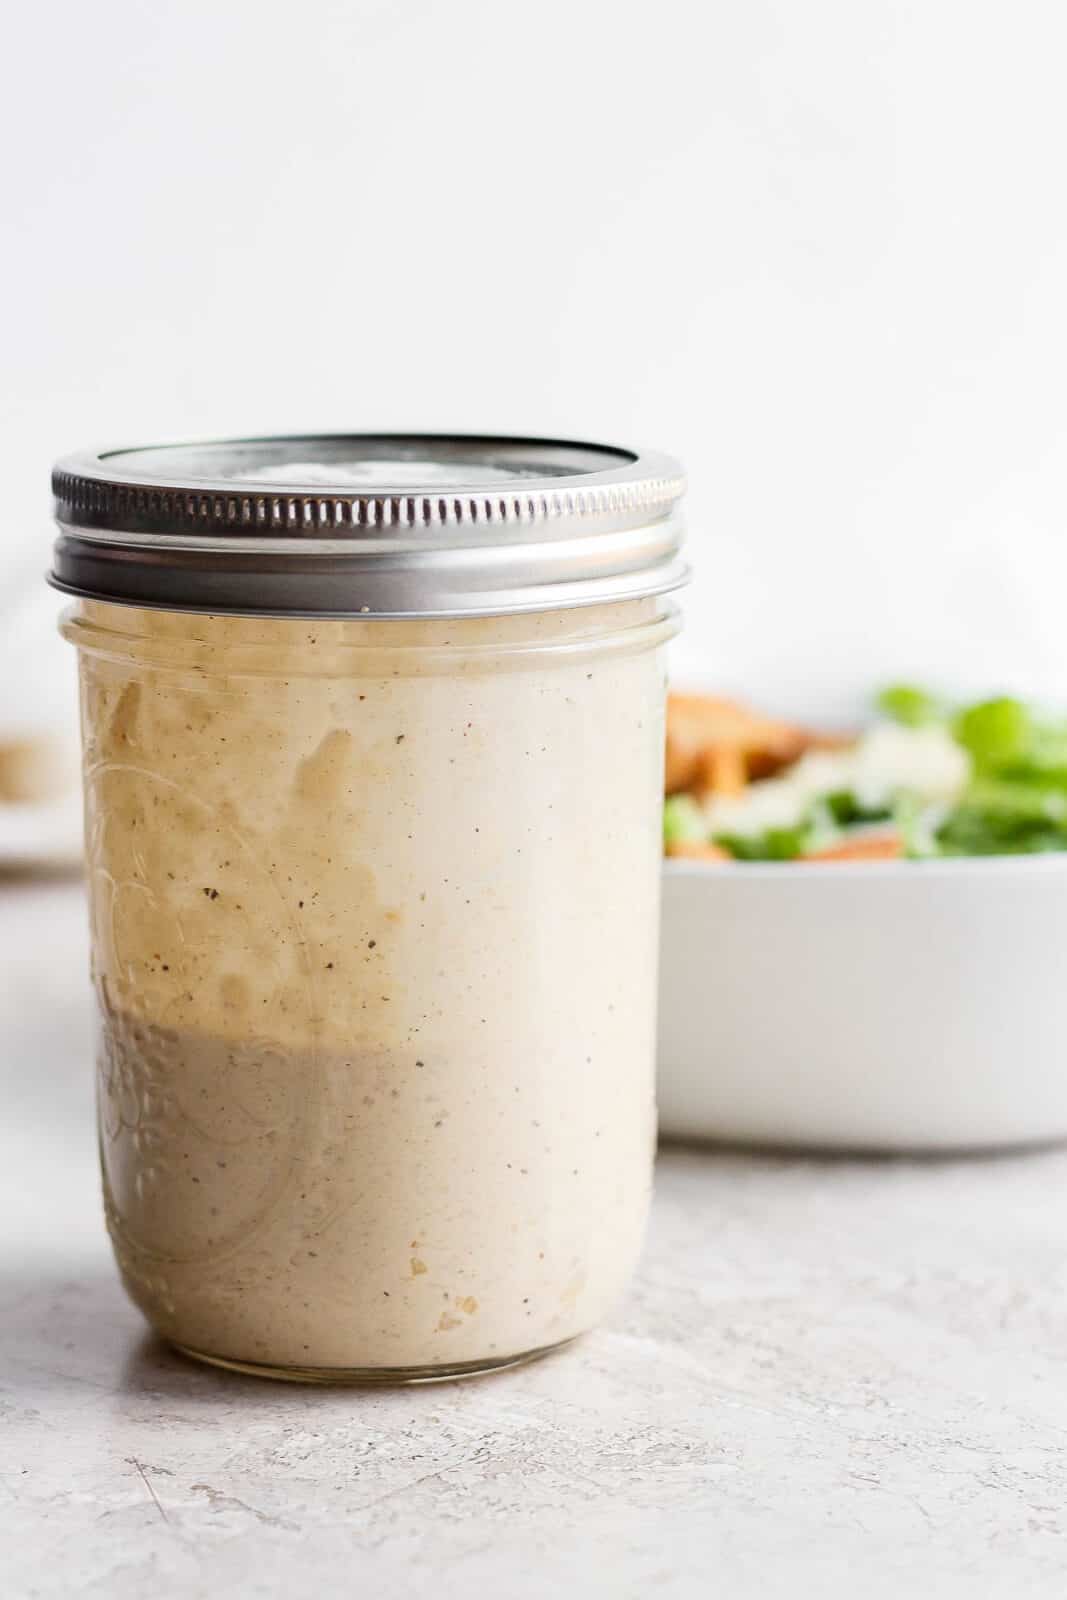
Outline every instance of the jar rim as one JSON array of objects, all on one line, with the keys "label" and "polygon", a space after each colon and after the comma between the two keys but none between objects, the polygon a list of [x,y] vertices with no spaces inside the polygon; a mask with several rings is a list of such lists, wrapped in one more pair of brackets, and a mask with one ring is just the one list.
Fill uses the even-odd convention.
[{"label": "jar rim", "polygon": [[[144,607],[138,623],[138,609],[77,602],[62,612],[58,631],[84,655],[122,667],[131,663],[157,671],[194,675],[198,682],[210,673],[230,679],[260,678],[452,676],[458,673],[534,669],[550,661],[559,664],[640,653],[668,642],[680,629],[677,605],[665,597],[628,604],[559,613],[560,630],[547,634],[529,630],[519,615],[496,619],[516,625],[506,634],[487,635],[478,625],[495,619],[334,619],[316,622],[312,649],[304,646],[300,618],[212,617],[198,623],[184,614],[194,632],[155,632],[151,620],[159,611]],[[224,628],[226,623],[253,625],[263,622],[264,634],[242,631],[236,638]]]}]

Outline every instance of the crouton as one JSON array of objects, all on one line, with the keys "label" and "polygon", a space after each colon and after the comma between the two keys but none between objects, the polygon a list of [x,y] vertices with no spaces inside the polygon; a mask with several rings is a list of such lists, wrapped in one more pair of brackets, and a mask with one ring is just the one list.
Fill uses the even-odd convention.
[{"label": "crouton", "polygon": [[799,859],[809,862],[884,861],[901,859],[905,853],[903,840],[898,833],[881,832],[855,836],[840,843],[805,855]]}]

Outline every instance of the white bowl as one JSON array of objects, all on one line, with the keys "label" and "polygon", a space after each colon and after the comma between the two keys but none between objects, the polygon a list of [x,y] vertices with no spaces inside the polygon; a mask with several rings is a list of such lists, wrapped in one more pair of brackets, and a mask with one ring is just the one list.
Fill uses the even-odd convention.
[{"label": "white bowl", "polygon": [[1067,1138],[1067,856],[886,863],[707,865],[679,860],[665,863],[659,1045],[660,1126],[666,1136],[830,1148],[915,1151],[1003,1146]]}]

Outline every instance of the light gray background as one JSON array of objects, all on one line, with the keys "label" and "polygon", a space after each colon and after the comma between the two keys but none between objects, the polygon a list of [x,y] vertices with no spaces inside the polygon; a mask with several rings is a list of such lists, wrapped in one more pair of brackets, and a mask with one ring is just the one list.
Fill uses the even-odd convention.
[{"label": "light gray background", "polygon": [[844,711],[878,678],[901,673],[978,687],[1005,682],[1067,696],[1067,643],[1062,625],[1067,237],[1063,184],[1067,11],[1054,0],[711,0],[540,0],[536,7],[492,0],[93,0],[41,0],[8,23],[4,122],[5,483],[15,499],[5,538],[37,568],[48,533],[44,480],[55,453],[84,443],[305,426],[413,426],[572,432],[667,446],[688,460],[697,576],[677,672],[741,688],[776,705]]}]

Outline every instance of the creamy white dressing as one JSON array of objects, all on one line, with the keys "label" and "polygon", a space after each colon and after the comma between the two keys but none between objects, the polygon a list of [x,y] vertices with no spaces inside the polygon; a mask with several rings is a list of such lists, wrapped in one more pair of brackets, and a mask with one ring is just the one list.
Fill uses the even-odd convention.
[{"label": "creamy white dressing", "polygon": [[210,618],[85,604],[69,629],[81,646],[87,780],[87,839],[100,1019],[99,1098],[105,1206],[122,1273],[133,1298],[164,1336],[195,1353],[270,1369],[438,1369],[497,1363],[569,1338],[598,1320],[620,1292],[640,1249],[651,1179],[664,681],[657,602],[452,622]]}]

